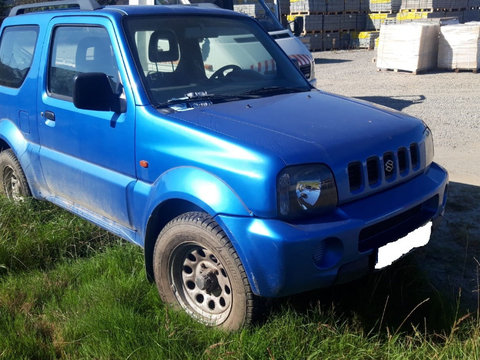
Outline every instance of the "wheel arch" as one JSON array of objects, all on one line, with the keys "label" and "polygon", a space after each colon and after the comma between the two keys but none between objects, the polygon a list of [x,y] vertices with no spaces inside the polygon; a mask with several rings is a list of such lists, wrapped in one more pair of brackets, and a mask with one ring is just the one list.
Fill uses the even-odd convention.
[{"label": "wheel arch", "polygon": [[10,148],[15,154],[20,162],[20,158],[27,148],[27,142],[22,133],[15,124],[11,121],[7,119],[2,119],[0,122],[0,150],[4,150]]},{"label": "wheel arch", "polygon": [[38,154],[39,145],[28,141],[22,132],[13,121],[4,118],[0,120],[0,151],[11,149],[11,150],[17,159],[25,175],[31,193],[34,198],[41,198],[40,194],[38,190],[38,184],[42,184],[42,175],[39,167]]},{"label": "wheel arch", "polygon": [[205,212],[205,210],[193,203],[189,201],[181,199],[169,199],[157,206],[152,213],[148,221],[145,233],[144,246],[145,264],[147,277],[150,282],[154,282],[153,263],[153,253],[156,241],[162,229],[173,219],[182,214],[192,211],[198,211]]},{"label": "wheel arch", "polygon": [[10,146],[6,141],[1,138],[0,139],[0,151],[2,151],[10,148]]},{"label": "wheel arch", "polygon": [[215,175],[202,169],[188,166],[183,166],[167,170],[157,179],[151,188],[139,188],[138,192],[143,192],[148,198],[146,205],[143,241],[147,276],[149,280],[153,281],[153,250],[158,236],[165,225],[176,217],[184,213],[194,211],[205,212],[213,218],[219,214],[228,214],[246,216],[251,215],[250,211],[237,193],[224,181]]}]

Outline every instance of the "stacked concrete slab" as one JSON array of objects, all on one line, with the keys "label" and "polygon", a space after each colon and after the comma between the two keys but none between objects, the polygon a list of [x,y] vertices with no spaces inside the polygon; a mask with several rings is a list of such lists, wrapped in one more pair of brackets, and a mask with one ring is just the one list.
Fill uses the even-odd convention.
[{"label": "stacked concrete slab", "polygon": [[323,49],[327,50],[332,49],[337,49],[341,48],[340,43],[340,32],[330,32],[332,33],[327,33],[323,34]]},{"label": "stacked concrete slab", "polygon": [[343,29],[344,29],[344,23],[343,25],[344,18],[343,14],[326,14],[324,15],[323,16],[323,28],[322,30],[326,32],[329,31],[339,31]]},{"label": "stacked concrete slab", "polygon": [[421,19],[430,19],[446,17],[454,17],[458,18],[459,22],[475,21],[480,20],[480,0],[402,0],[396,3],[386,2],[388,0],[370,0],[370,12],[367,18],[366,30],[379,30],[382,24],[400,23],[414,21]]},{"label": "stacked concrete slab", "polygon": [[468,4],[469,0],[402,0],[402,4],[400,12],[400,17],[404,19],[405,15],[412,17],[432,18],[445,17],[454,17],[458,18],[460,23],[464,21],[465,13],[469,11]]},{"label": "stacked concrete slab", "polygon": [[402,1],[403,0],[370,0],[370,11],[373,12],[397,12],[400,8]]},{"label": "stacked concrete slab", "polygon": [[463,24],[443,26],[440,31],[438,58],[438,68],[456,70],[472,70],[476,73],[480,67],[480,22],[472,22]]},{"label": "stacked concrete slab", "polygon": [[303,35],[306,36],[311,50],[325,50],[356,47],[360,46],[370,48],[383,24],[398,24],[421,21],[442,23],[443,19],[456,19],[460,22],[480,21],[480,0],[290,0],[290,5],[288,21],[293,21],[294,17],[302,16],[304,21]]},{"label": "stacked concrete slab", "polygon": [[249,16],[257,18],[266,16],[265,15],[265,11],[263,7],[259,4],[257,3],[253,3],[247,4],[249,3],[245,4],[234,4],[234,11],[243,13]]},{"label": "stacked concrete slab", "polygon": [[290,14],[300,14],[304,13],[305,14],[309,13],[314,14],[324,13],[327,11],[327,7],[326,0],[290,0]]},{"label": "stacked concrete slab", "polygon": [[378,39],[379,35],[379,31],[363,31],[365,32],[360,32],[357,37],[358,45],[359,48],[374,49],[375,47],[376,40]]},{"label": "stacked concrete slab", "polygon": [[405,24],[400,24],[382,25],[377,52],[377,69],[402,70],[414,73],[431,69],[436,67],[438,48],[438,36],[440,25],[431,23],[409,23]]},{"label": "stacked concrete slab", "polygon": [[304,33],[317,32],[318,32],[318,29],[323,29],[324,24],[323,21],[323,15],[321,14],[317,14],[313,15],[303,16],[304,20]]},{"label": "stacked concrete slab", "polygon": [[333,14],[353,12],[368,12],[368,0],[290,0],[290,14],[316,14],[320,13],[325,14]]},{"label": "stacked concrete slab", "polygon": [[396,23],[397,14],[396,13],[384,12],[370,12],[367,17],[366,20],[366,30],[379,30],[382,24]]},{"label": "stacked concrete slab", "polygon": [[344,10],[342,10],[346,12],[355,11],[361,11],[361,1],[359,0],[344,0]]},{"label": "stacked concrete slab", "polygon": [[309,45],[309,49],[313,51],[319,50],[323,50],[324,49],[323,40],[323,35],[325,34],[318,32],[320,33],[312,33],[305,36],[308,40]]},{"label": "stacked concrete slab", "polygon": [[467,8],[464,12],[464,22],[479,21],[480,21],[480,0],[468,0],[467,7]]},{"label": "stacked concrete slab", "polygon": [[366,30],[379,30],[382,24],[386,23],[390,23],[390,19],[395,19],[395,15],[399,10],[401,6],[402,0],[369,0],[369,9],[370,13],[366,19]]},{"label": "stacked concrete slab", "polygon": [[279,0],[279,6],[281,15],[286,17],[286,16],[290,14],[290,0]]},{"label": "stacked concrete slab", "polygon": [[470,22],[476,21],[480,21],[480,11],[479,9],[471,10],[469,9],[464,12],[463,20],[465,23]]},{"label": "stacked concrete slab", "polygon": [[404,9],[465,9],[467,6],[468,0],[402,0],[401,8]]},{"label": "stacked concrete slab", "polygon": [[339,12],[343,12],[345,8],[345,4],[344,0],[327,0],[327,10],[325,11],[332,13]]},{"label": "stacked concrete slab", "polygon": [[350,32],[358,32],[365,29],[366,13],[365,9],[368,5],[368,0],[291,0],[290,5],[290,21],[299,16],[303,17],[303,35],[309,37],[310,50],[324,50],[346,48],[350,47],[350,42],[346,40],[352,37]]}]

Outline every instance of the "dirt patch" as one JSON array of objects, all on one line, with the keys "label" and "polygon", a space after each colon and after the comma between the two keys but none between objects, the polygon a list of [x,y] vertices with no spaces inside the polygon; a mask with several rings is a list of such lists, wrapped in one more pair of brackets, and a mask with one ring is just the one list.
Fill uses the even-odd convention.
[{"label": "dirt patch", "polygon": [[428,276],[433,285],[453,303],[458,302],[464,310],[473,312],[478,310],[479,303],[480,235],[480,187],[473,185],[451,182],[449,186],[449,197],[446,212],[443,220],[439,227],[433,232],[430,242],[426,247],[419,250],[414,256],[419,266]]}]

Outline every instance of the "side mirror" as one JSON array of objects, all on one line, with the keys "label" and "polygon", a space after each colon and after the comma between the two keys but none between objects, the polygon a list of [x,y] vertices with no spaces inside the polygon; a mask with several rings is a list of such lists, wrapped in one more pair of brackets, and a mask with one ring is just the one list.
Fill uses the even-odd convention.
[{"label": "side mirror", "polygon": [[124,100],[114,93],[107,75],[103,73],[82,73],[75,76],[74,80],[73,99],[74,104],[77,108],[81,109],[103,111],[113,111],[117,113],[122,113],[126,111],[126,105]]},{"label": "side mirror", "polygon": [[303,30],[304,24],[304,18],[301,16],[296,16],[293,23],[294,27],[293,32],[296,37],[300,36]]}]

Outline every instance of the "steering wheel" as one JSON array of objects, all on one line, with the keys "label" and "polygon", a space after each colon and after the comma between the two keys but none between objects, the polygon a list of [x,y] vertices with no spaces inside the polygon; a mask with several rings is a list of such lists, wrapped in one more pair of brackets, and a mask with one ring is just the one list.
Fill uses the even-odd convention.
[{"label": "steering wheel", "polygon": [[237,71],[242,70],[241,67],[238,66],[234,64],[229,64],[220,68],[214,72],[210,78],[211,79],[217,80],[226,76],[225,72],[228,70]]}]

